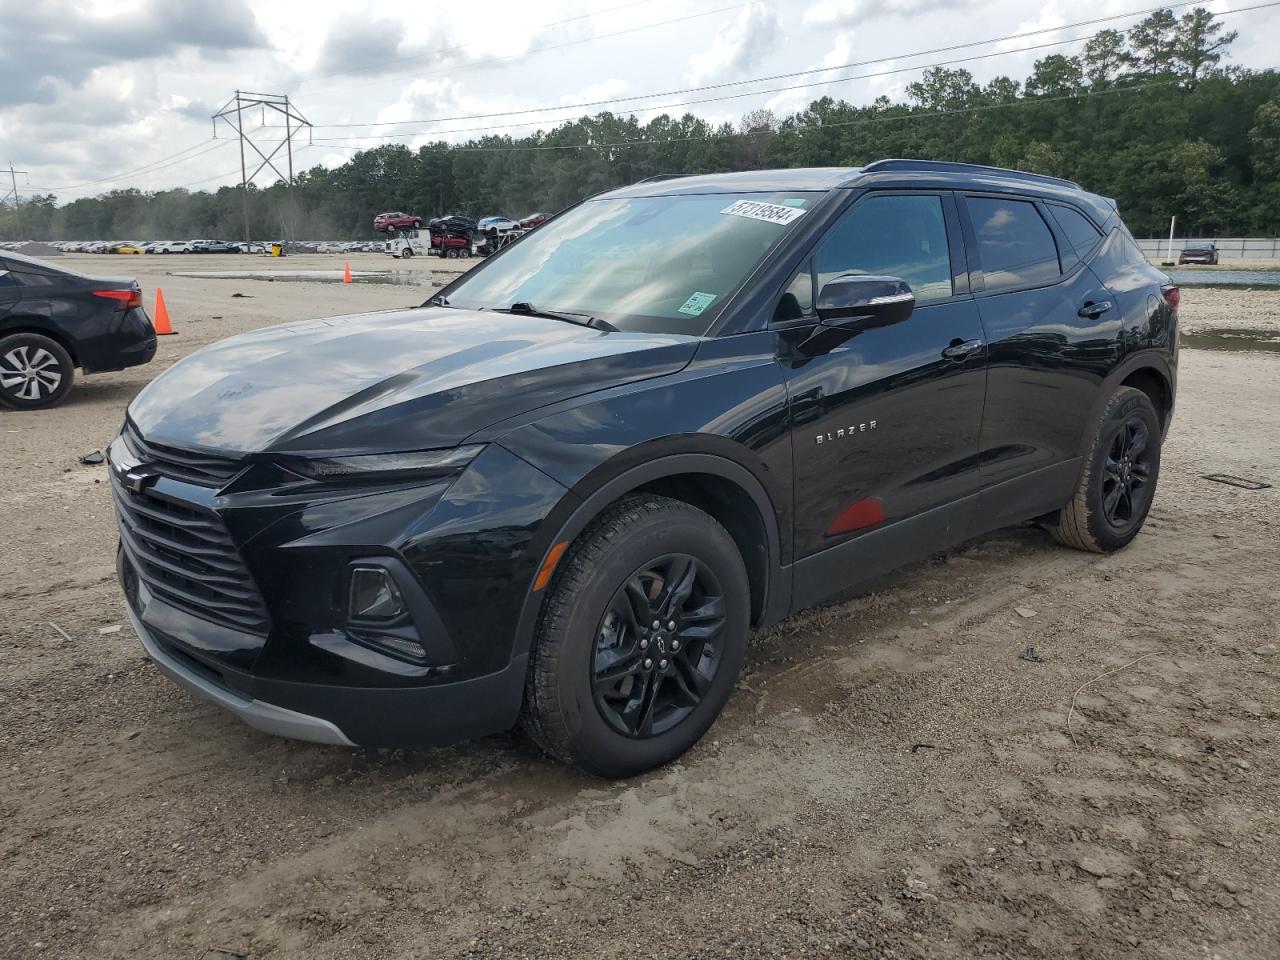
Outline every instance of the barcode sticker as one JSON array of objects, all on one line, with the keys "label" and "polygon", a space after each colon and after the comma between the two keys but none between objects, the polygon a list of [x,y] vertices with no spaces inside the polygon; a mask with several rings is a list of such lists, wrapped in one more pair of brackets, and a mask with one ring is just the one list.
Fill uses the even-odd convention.
[{"label": "barcode sticker", "polygon": [[805,211],[797,208],[783,205],[749,200],[740,200],[721,210],[722,214],[744,217],[784,225],[788,224],[804,215]]}]

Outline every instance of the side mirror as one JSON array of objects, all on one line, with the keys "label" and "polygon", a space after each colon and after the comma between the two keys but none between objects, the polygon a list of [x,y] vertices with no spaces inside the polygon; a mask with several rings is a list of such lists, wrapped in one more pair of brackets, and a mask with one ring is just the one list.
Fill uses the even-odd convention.
[{"label": "side mirror", "polygon": [[867,330],[899,323],[909,317],[914,307],[915,297],[906,281],[892,277],[845,274],[822,286],[816,307],[820,323],[798,343],[789,342],[785,348],[793,357],[810,358],[825,354]]},{"label": "side mirror", "polygon": [[822,287],[816,306],[816,311],[823,326],[836,327],[853,332],[892,325],[906,320],[912,312],[915,304],[915,298],[907,282],[895,277],[846,274],[835,278]]}]

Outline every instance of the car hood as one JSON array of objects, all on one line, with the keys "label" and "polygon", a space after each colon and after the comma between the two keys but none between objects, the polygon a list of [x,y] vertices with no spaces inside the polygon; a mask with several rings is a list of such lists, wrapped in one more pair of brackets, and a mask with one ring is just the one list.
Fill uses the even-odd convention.
[{"label": "car hood", "polygon": [[129,419],[150,442],[233,455],[270,451],[378,452],[449,447],[495,422],[574,396],[679,371],[692,359],[699,339],[690,336],[602,331],[552,319],[438,307],[427,307],[291,323],[252,332],[206,347],[169,368],[142,391],[129,407]]}]

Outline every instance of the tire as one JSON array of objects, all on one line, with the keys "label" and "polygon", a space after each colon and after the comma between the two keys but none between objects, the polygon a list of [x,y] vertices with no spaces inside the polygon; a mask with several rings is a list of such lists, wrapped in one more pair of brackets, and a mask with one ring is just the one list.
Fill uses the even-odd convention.
[{"label": "tire", "polygon": [[1140,390],[1123,386],[1110,398],[1103,411],[1072,500],[1046,525],[1054,538],[1066,546],[1097,553],[1110,553],[1127,545],[1142,528],[1154,498],[1159,474],[1161,446],[1160,419],[1149,397]]},{"label": "tire", "polygon": [[[0,405],[15,409],[37,409],[55,406],[63,401],[71,389],[74,378],[74,364],[67,350],[51,338],[36,333],[17,333],[0,338]],[[35,375],[27,376],[27,371],[36,371]]]},{"label": "tire", "polygon": [[422,224],[420,219],[415,219],[412,223],[413,229],[420,229]]},{"label": "tire", "polygon": [[472,256],[471,250],[468,248],[462,248],[460,251],[461,258],[466,259],[470,259]]},{"label": "tire", "polygon": [[411,247],[407,247],[402,250],[400,255],[402,259],[410,259],[415,255]]},{"label": "tire", "polygon": [[712,725],[733,690],[747,646],[750,627],[750,593],[745,564],[732,538],[714,518],[683,502],[656,496],[633,496],[614,504],[580,535],[558,569],[543,606],[527,677],[522,725],[533,741],[553,758],[601,777],[620,778],[635,775],[673,760],[694,745]]}]

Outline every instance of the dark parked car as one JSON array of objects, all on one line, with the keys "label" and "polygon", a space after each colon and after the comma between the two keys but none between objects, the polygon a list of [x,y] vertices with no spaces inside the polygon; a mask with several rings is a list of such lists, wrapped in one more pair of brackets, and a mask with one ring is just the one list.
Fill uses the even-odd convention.
[{"label": "dark parked car", "polygon": [[1177,289],[1141,255],[1112,203],[1063,180],[959,164],[884,160],[860,169],[799,169],[690,177],[638,184],[587,200],[488,259],[416,309],[288,324],[211,345],[167,370],[137,397],[109,454],[122,543],[117,562],[132,618],[146,651],[169,676],[263,730],[329,743],[416,746],[490,734],[520,723],[550,755],[605,776],[630,775],[677,757],[706,733],[730,695],[752,631],[905,563],[1001,526],[1037,518],[1065,545],[1106,553],[1135,537],[1151,505],[1175,393]]},{"label": "dark parked car", "polygon": [[1200,264],[1217,265],[1219,258],[1218,251],[1215,244],[1208,242],[1193,242],[1184,247],[1180,253],[1178,261],[1179,265],[1196,263]]},{"label": "dark parked car", "polygon": [[140,286],[131,278],[91,277],[18,253],[0,252],[0,406],[22,409],[50,407],[64,400],[71,388],[77,366],[86,373],[113,371],[151,361],[156,351],[156,334],[142,304]]},{"label": "dark parked car", "polygon": [[403,229],[419,229],[422,224],[422,217],[402,212],[383,212],[374,217],[373,225],[375,230],[385,232]]}]

